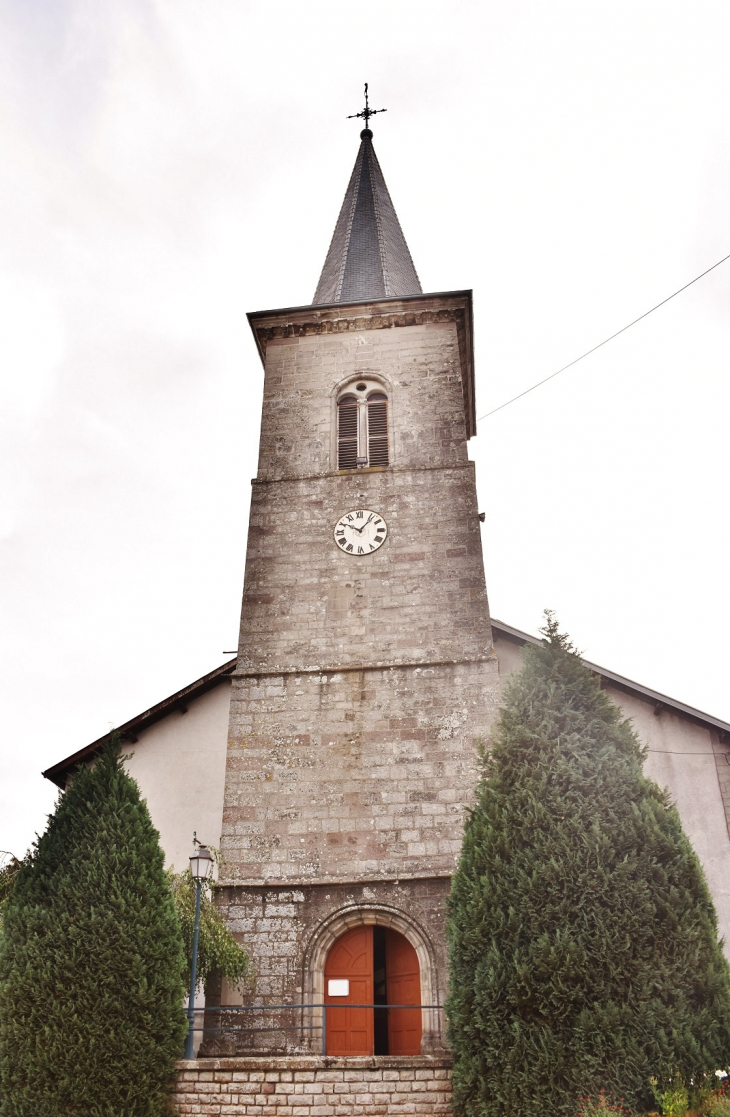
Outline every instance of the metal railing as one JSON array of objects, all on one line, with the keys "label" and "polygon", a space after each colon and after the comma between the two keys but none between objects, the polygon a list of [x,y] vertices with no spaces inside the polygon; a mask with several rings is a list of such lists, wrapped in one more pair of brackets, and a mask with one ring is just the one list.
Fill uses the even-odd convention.
[{"label": "metal railing", "polygon": [[[273,1047],[289,1053],[311,1053],[318,1048],[323,1055],[327,1054],[327,1013],[356,1009],[372,1010],[383,1021],[389,1013],[407,1011],[421,1013],[421,1033],[435,1039],[441,1036],[443,1005],[408,1004],[408,1005],[309,1002],[292,1004],[231,1005],[195,1007],[194,1012],[195,1022],[193,1031],[201,1036],[204,1044],[207,1037],[221,1036],[230,1037],[238,1050],[245,1046],[247,1053],[257,1050],[269,1055]],[[257,1038],[273,1033],[283,1034],[283,1039],[280,1043],[262,1045],[256,1042]],[[300,1037],[300,1042],[291,1043],[286,1037],[294,1030]],[[265,1014],[285,1014],[273,1024]],[[234,1043],[236,1038],[254,1040],[254,1043]]]}]

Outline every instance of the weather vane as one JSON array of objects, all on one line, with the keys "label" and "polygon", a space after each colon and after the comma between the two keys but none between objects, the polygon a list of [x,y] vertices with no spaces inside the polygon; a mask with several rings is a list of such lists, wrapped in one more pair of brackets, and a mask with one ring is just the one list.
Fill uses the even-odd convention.
[{"label": "weather vane", "polygon": [[346,118],[350,119],[360,118],[365,120],[365,128],[369,130],[369,120],[372,115],[386,111],[386,109],[375,110],[369,109],[368,92],[368,83],[365,83],[364,87],[365,95],[365,106],[364,110],[356,114],[351,114]]}]

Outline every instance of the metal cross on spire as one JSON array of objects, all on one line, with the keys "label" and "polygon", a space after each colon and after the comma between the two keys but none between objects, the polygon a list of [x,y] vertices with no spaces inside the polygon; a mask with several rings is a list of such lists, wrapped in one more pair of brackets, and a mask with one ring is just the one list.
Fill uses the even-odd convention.
[{"label": "metal cross on spire", "polygon": [[351,114],[346,118],[350,119],[360,118],[365,120],[365,128],[369,131],[369,120],[372,115],[386,111],[386,109],[375,110],[369,109],[368,92],[368,83],[365,83],[364,87],[365,97],[365,106],[364,110],[356,114]]}]

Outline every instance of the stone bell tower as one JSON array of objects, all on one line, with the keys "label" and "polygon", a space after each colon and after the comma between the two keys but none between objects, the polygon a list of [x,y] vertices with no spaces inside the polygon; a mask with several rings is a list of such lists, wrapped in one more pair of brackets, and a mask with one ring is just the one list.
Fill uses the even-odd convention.
[{"label": "stone bell tower", "polygon": [[[362,928],[366,952],[386,934],[413,963],[420,1005],[442,1005],[447,986],[443,909],[461,840],[463,811],[474,790],[477,742],[487,735],[496,704],[497,674],[485,587],[474,471],[465,443],[475,432],[471,292],[423,293],[366,127],[312,305],[249,314],[265,374],[259,466],[253,485],[239,649],[231,702],[222,846],[224,873],[220,898],[232,928],[250,952],[257,972],[256,997],[261,1004],[311,1004],[329,996],[325,971],[336,945]],[[439,1047],[440,1013],[424,1014],[423,1051]],[[289,1033],[278,1049],[300,1050],[320,1041]],[[377,996],[377,974],[356,996]],[[360,1038],[351,1050],[365,1054],[369,1040]]]}]

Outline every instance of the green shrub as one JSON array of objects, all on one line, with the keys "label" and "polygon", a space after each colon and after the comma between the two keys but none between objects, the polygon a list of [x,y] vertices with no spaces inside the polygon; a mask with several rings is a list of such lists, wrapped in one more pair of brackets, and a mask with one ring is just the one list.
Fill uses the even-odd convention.
[{"label": "green shrub", "polygon": [[714,1089],[709,1089],[704,1092],[700,1109],[703,1115],[707,1117],[730,1117],[730,1082],[726,1076],[719,1083],[715,1083]]},{"label": "green shrub", "polygon": [[186,1027],[183,1009],[183,943],[155,829],[134,781],[123,771],[118,745],[112,744],[100,755],[93,769],[81,768],[50,818],[47,830],[20,868],[11,897],[5,906],[0,944],[0,1117],[158,1117],[167,1111],[176,1058],[181,1056]]},{"label": "green shrub", "polygon": [[681,1075],[676,1073],[661,1084],[655,1076],[650,1079],[654,1099],[659,1106],[663,1117],[681,1117],[689,1110],[690,1101],[689,1092]]},{"label": "green shrub", "polygon": [[509,681],[493,748],[485,757],[475,805],[466,822],[463,847],[449,902],[450,988],[447,1007],[454,1066],[455,1112],[462,1117],[542,1117],[575,1114],[580,1096],[605,1090],[635,1109],[651,1109],[650,1076],[677,1072],[689,1083],[730,1061],[730,978],[717,934],[716,915],[701,869],[668,796],[642,774],[643,751],[631,729],[549,616],[543,645],[526,649],[523,669]]},{"label": "green shrub", "polygon": [[624,1098],[617,1099],[602,1090],[596,1095],[580,1097],[576,1117],[629,1117],[630,1111],[624,1104]]},{"label": "green shrub", "polygon": [[730,1117],[730,1096],[728,1092],[728,1079],[719,1072],[701,1075],[688,1082],[676,1071],[662,1078],[652,1077],[650,1081],[653,1097],[663,1117],[682,1117],[684,1113],[710,1115],[717,1117]]}]

